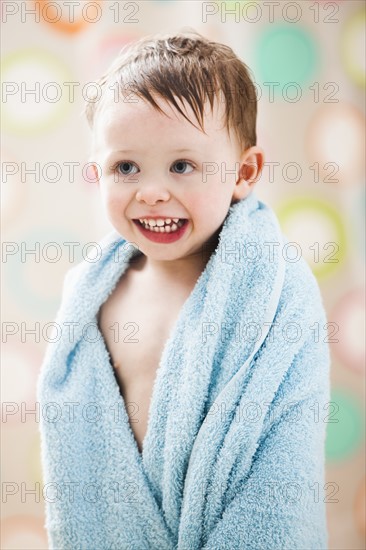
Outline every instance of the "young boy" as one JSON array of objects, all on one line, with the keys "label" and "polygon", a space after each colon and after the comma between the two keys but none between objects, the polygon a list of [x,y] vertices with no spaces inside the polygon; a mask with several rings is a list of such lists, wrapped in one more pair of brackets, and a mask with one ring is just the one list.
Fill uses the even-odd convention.
[{"label": "young boy", "polygon": [[[108,80],[104,85],[105,95],[97,110],[94,103],[88,103],[88,118],[93,127],[93,156],[101,174],[98,178],[101,194],[109,219],[118,233],[128,241],[136,243],[143,254],[120,281],[100,311],[100,327],[113,360],[116,375],[125,401],[137,404],[133,429],[140,452],[146,431],[148,410],[154,379],[165,342],[182,306],[195,284],[217,244],[218,234],[231,204],[246,197],[252,190],[259,177],[264,160],[263,151],[255,145],[255,128],[256,104],[253,100],[254,88],[244,69],[238,84],[242,86],[243,97],[231,97],[234,121],[243,119],[243,125],[230,129],[225,121],[225,103],[217,100],[211,113],[209,100],[198,105],[183,99],[185,95],[197,93],[204,84],[210,84],[213,77],[210,58],[191,70],[192,46],[188,39],[181,44],[177,39],[166,46],[163,42],[148,55],[156,57],[157,75],[161,80],[159,87],[160,97],[154,99],[164,115],[142,97],[115,98],[114,89],[108,89]],[[114,341],[114,333],[108,328],[116,322],[122,327],[132,321],[136,324],[138,342]],[[232,58],[230,50],[225,46],[213,47],[202,41],[200,56],[223,54],[222,64]],[[193,108],[204,109],[204,133],[189,121],[194,121]],[[159,55],[164,56],[165,47],[178,75],[173,77],[169,66],[160,65]],[[167,100],[180,97],[188,120],[174,109]],[[147,78],[139,74],[138,90],[148,95]],[[232,62],[228,70],[234,75],[240,62]],[[228,79],[218,65],[216,78]],[[200,83],[202,73],[212,77],[208,82]],[[244,94],[248,94],[252,100],[245,100]],[[109,76],[111,83],[114,76],[112,70]],[[246,127],[252,127],[247,136]]]},{"label": "young boy", "polygon": [[[73,321],[77,332],[72,341],[64,339],[47,352],[39,382],[39,401],[76,402],[89,410],[91,402],[98,409],[97,421],[76,413],[71,424],[41,422],[44,477],[52,482],[79,484],[77,497],[47,504],[47,525],[51,547],[156,549],[243,548],[326,548],[327,538],[323,499],[314,499],[312,485],[323,490],[325,427],[312,421],[311,412],[316,401],[322,409],[329,397],[329,348],[314,338],[312,326],[326,321],[318,286],[305,262],[285,264],[281,250],[286,241],[271,210],[252,193],[264,163],[264,152],[256,143],[256,113],[255,89],[246,66],[230,48],[193,32],[148,37],[124,48],[99,84],[103,95],[87,103],[86,114],[93,133],[92,160],[104,207],[114,230],[102,244],[102,258],[93,266],[82,263],[67,274],[58,322]],[[98,501],[86,498],[83,488],[97,485]],[[81,328],[94,323],[96,334],[94,341]],[[118,487],[118,502],[107,492]],[[255,421],[248,411],[248,402],[255,412]]]}]

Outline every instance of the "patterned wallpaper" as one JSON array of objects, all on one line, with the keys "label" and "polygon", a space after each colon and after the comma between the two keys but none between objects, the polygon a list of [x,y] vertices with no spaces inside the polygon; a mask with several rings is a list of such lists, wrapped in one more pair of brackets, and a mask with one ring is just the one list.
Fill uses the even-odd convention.
[{"label": "patterned wallpaper", "polygon": [[313,410],[318,422],[327,422],[326,459],[327,484],[325,488],[331,549],[365,549],[365,460],[364,445],[365,351],[364,224],[365,196],[365,3],[357,0],[319,1],[167,1],[5,1],[1,2],[2,36],[2,186],[1,190],[3,302],[2,341],[2,430],[1,463],[2,468],[1,549],[47,549],[47,539],[44,527],[44,490],[41,473],[38,425],[41,412],[36,402],[35,384],[61,296],[62,282],[66,270],[81,259],[111,228],[101,207],[99,192],[88,171],[90,134],[81,109],[94,80],[105,70],[123,44],[155,32],[174,32],[189,26],[209,38],[228,44],[250,67],[255,77],[258,100],[257,142],[265,150],[266,162],[256,193],[276,211],[284,233],[294,245],[289,254],[303,255],[318,279],[328,316],[328,326],[319,328],[318,338],[327,338],[331,349],[332,401],[326,410]]}]

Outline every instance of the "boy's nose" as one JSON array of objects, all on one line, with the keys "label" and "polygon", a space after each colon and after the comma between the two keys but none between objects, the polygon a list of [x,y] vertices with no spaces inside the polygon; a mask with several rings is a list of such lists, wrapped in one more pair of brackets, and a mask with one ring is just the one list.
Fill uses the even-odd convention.
[{"label": "boy's nose", "polygon": [[165,201],[169,200],[170,196],[169,192],[161,187],[157,186],[149,186],[145,188],[138,190],[136,194],[136,200],[139,202],[144,202],[149,205],[153,205],[159,201]]}]

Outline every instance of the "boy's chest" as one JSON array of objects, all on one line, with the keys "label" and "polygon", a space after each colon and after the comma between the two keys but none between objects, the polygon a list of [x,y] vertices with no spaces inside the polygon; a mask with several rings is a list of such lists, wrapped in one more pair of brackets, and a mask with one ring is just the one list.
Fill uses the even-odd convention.
[{"label": "boy's chest", "polygon": [[132,283],[128,278],[122,278],[117,287],[108,299],[101,307],[99,313],[99,326],[109,352],[114,369],[115,377],[126,405],[131,427],[140,451],[147,427],[148,414],[156,372],[160,362],[164,347],[189,291],[169,294],[164,296],[154,294],[151,290]]}]

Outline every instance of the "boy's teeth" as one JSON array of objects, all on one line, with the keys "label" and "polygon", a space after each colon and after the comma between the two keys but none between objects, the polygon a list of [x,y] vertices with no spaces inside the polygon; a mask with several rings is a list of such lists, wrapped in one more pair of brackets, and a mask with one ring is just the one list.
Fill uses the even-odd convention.
[{"label": "boy's teeth", "polygon": [[[171,218],[164,219],[139,219],[140,222],[145,228],[155,232],[171,232],[175,231],[182,226],[184,222],[178,218],[169,219]],[[170,223],[173,221],[174,223]]]},{"label": "boy's teeth", "polygon": [[179,219],[180,218],[176,218],[170,219],[171,218],[167,218],[165,219],[139,219],[140,222],[148,225],[151,227],[160,226],[158,227],[163,227],[164,225],[171,224],[171,222],[178,223]]}]

